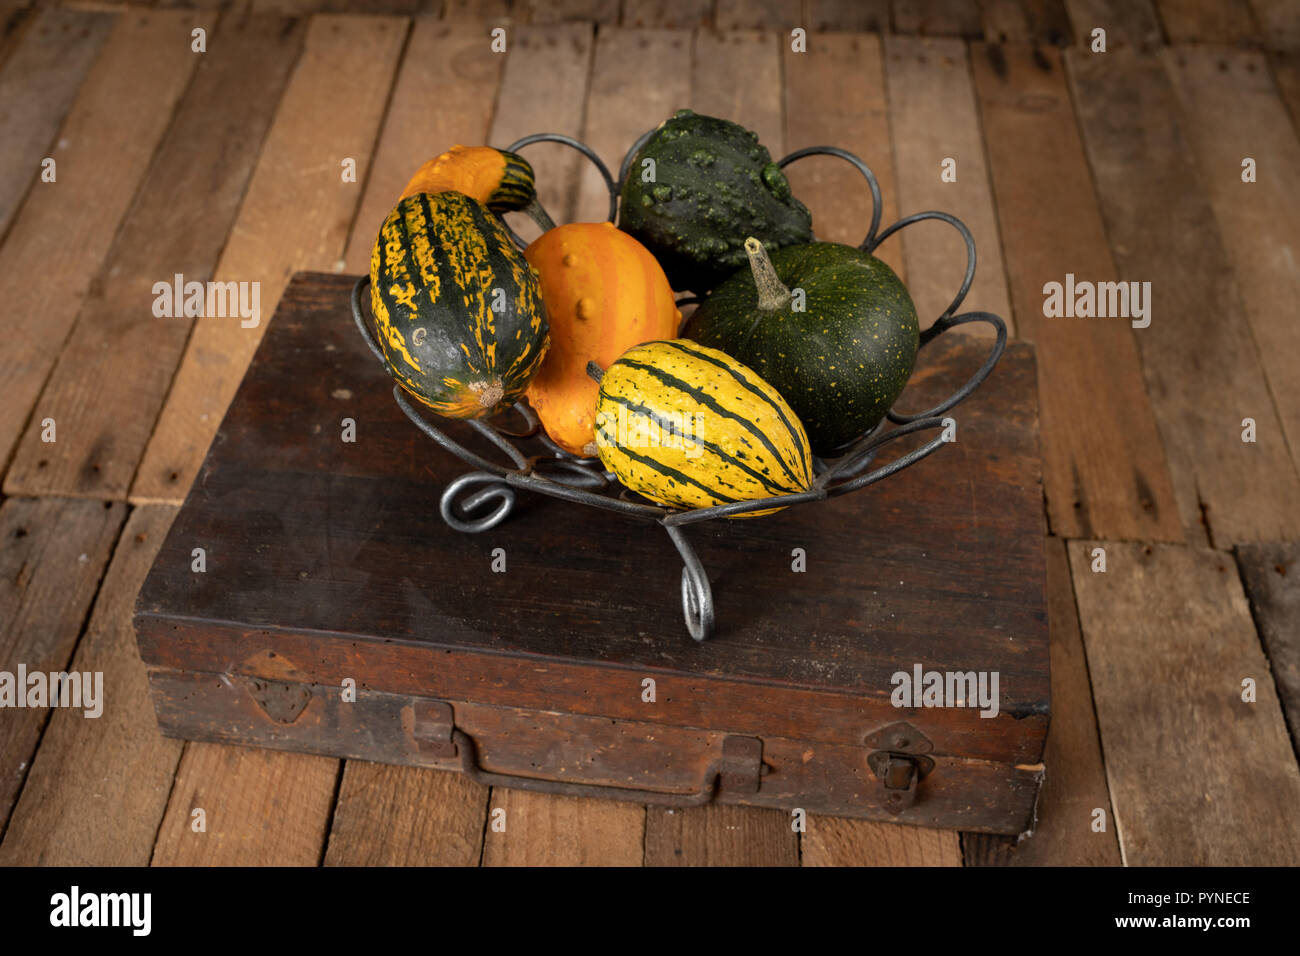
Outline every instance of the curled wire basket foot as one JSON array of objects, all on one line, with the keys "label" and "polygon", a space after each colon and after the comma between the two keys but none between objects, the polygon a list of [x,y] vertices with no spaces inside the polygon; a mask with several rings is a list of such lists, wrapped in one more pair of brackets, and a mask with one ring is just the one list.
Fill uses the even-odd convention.
[{"label": "curled wire basket foot", "polygon": [[[465,423],[505,457],[506,463],[489,460],[456,441],[428,421],[397,384],[393,390],[396,403],[421,432],[474,469],[451,481],[440,498],[440,513],[448,526],[463,533],[480,533],[495,528],[509,517],[521,489],[661,524],[682,557],[681,600],[688,633],[698,642],[707,639],[715,629],[715,609],[707,571],[681,529],[688,524],[761,510],[803,504],[853,492],[903,470],[937,451],[947,440],[942,430],[952,419],[946,415],[988,377],[1005,349],[1007,336],[1004,320],[990,312],[957,313],[973,282],[976,265],[975,239],[960,220],[938,210],[913,214],[881,230],[882,196],[874,174],[860,158],[836,147],[813,147],[793,152],[779,161],[780,168],[810,155],[831,155],[849,162],[866,178],[874,202],[870,227],[859,248],[868,252],[905,227],[929,218],[950,224],[962,235],[967,251],[967,266],[962,284],[947,310],[919,335],[921,348],[954,327],[979,321],[995,328],[996,340],[979,369],[947,399],[928,409],[910,415],[890,409],[880,424],[826,460],[814,459],[814,481],[809,491],[694,509],[671,508],[644,499],[624,489],[597,459],[578,458],[552,443],[526,402],[519,403],[500,419],[522,419],[522,423],[472,420]],[[617,182],[592,149],[568,136],[535,133],[506,147],[511,153],[537,142],[558,142],[577,150],[593,162],[604,179],[610,196],[609,221],[614,222],[621,185],[646,134],[631,147],[621,164]],[[357,281],[351,301],[354,320],[372,353],[382,364],[388,365],[367,318],[363,303],[369,276]],[[885,465],[870,468],[878,452],[886,444],[911,434],[938,429],[942,432]],[[532,439],[544,452],[525,456],[518,444]],[[522,248],[526,243],[511,230],[512,239]],[[682,297],[678,304],[689,304],[695,297]]]}]

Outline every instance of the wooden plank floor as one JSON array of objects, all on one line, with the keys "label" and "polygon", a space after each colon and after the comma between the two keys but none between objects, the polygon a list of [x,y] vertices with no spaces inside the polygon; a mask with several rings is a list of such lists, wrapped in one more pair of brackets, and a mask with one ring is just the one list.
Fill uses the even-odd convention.
[{"label": "wooden plank floor", "polygon": [[[1300,394],[1300,231],[1294,183],[1300,171],[1300,3],[1278,0],[313,0],[0,0],[0,382],[0,668],[101,670],[112,688],[102,720],[39,710],[0,711],[0,863],[595,865],[771,865],[1300,864]],[[641,130],[684,106],[745,122],[777,153],[826,142],[858,151],[872,166],[884,190],[885,220],[935,207],[959,214],[975,232],[981,262],[968,307],[996,311],[1039,350],[1054,710],[1036,832],[1020,840],[889,825],[733,807],[677,811],[482,787],[450,773],[162,739],[156,728],[129,620],[135,595],[264,329],[221,320],[153,317],[151,284],[173,277],[261,282],[264,319],[294,269],[364,271],[374,228],[414,166],[455,142],[502,144],[533,131],[563,132],[589,141],[611,165]],[[881,247],[929,318],[960,281],[960,244],[929,223]],[[869,207],[855,173],[815,159],[790,172],[824,239],[858,242]],[[1077,280],[1151,282],[1152,322],[1047,316],[1042,286]],[[601,181],[573,155],[544,145],[532,151],[545,204],[559,220],[604,216]],[[489,49],[491,28],[506,29],[507,53]],[[806,53],[791,47],[792,29],[806,30]]]}]

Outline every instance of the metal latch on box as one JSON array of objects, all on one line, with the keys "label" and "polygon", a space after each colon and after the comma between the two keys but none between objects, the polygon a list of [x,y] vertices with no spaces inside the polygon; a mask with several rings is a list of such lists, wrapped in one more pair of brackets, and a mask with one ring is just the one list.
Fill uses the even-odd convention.
[{"label": "metal latch on box", "polygon": [[711,765],[699,790],[692,793],[678,793],[555,781],[496,773],[481,769],[473,739],[456,727],[453,709],[449,703],[415,698],[409,707],[403,708],[402,719],[408,738],[420,754],[442,759],[459,758],[462,771],[472,779],[484,785],[539,789],[549,792],[612,799],[635,800],[649,804],[680,807],[703,805],[712,802],[717,795],[758,793],[762,776],[770,770],[762,760],[763,748],[761,739],[731,734],[723,739],[721,758]]},{"label": "metal latch on box", "polygon": [[915,803],[918,796],[919,781],[935,767],[935,761],[927,755],[932,749],[932,742],[909,722],[901,721],[886,726],[867,735],[863,742],[871,751],[868,756],[868,765],[877,778],[878,790],[884,809],[896,815]]}]

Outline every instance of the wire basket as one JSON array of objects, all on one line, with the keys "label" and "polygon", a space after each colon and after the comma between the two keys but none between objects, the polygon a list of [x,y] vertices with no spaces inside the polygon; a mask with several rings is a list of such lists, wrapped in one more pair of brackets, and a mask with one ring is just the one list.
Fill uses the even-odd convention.
[{"label": "wire basket", "polygon": [[[880,231],[883,200],[875,175],[860,158],[842,149],[827,146],[799,149],[778,161],[781,168],[811,155],[831,155],[849,162],[865,177],[872,194],[873,212],[869,230],[859,248],[869,253],[902,228],[929,218],[948,223],[960,232],[967,249],[965,278],[950,305],[920,336],[921,348],[948,330],[967,323],[984,322],[996,328],[996,340],[980,368],[947,399],[922,412],[908,415],[890,409],[880,423],[830,459],[813,458],[814,480],[809,491],[693,509],[678,509],[649,501],[623,487],[597,458],[582,458],[565,451],[548,438],[525,399],[491,421],[469,420],[466,424],[502,453],[507,463],[494,462],[463,446],[428,421],[396,384],[392,393],[400,409],[425,435],[474,469],[449,482],[440,499],[440,514],[454,530],[474,534],[494,528],[510,515],[519,489],[659,523],[663,527],[682,557],[681,598],[687,629],[694,640],[706,640],[714,631],[715,611],[707,573],[682,529],[689,524],[772,508],[799,505],[850,493],[897,473],[934,453],[947,441],[943,433],[881,467],[870,468],[882,446],[910,434],[945,427],[952,419],[945,415],[968,396],[988,377],[1005,349],[1007,334],[1004,321],[995,314],[977,311],[955,314],[973,284],[977,254],[972,234],[960,220],[944,212],[932,211],[911,214]],[[578,150],[598,168],[610,195],[609,222],[616,220],[619,193],[634,156],[654,130],[634,142],[622,161],[617,182],[597,155],[585,144],[561,134],[533,134],[505,147],[511,153],[538,142],[557,142]],[[351,299],[354,320],[372,353],[386,364],[363,307],[369,275],[357,281]],[[527,455],[516,444],[534,438],[540,443],[544,453]],[[545,226],[550,217],[536,204],[532,213]],[[527,244],[506,224],[514,242],[522,249]],[[699,302],[696,296],[678,298],[678,306]],[[522,420],[516,428],[508,428],[510,415]]]}]

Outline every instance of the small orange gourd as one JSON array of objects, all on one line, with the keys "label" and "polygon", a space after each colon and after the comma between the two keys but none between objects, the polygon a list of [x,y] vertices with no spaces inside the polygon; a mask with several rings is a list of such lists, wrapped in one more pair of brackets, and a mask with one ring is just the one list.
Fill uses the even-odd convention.
[{"label": "small orange gourd", "polygon": [[551,346],[542,366],[525,393],[551,439],[567,451],[587,457],[597,455],[594,425],[599,386],[586,372],[589,361],[608,368],[629,348],[651,341],[675,338],[681,317],[662,267],[643,245],[608,222],[566,224],[547,231],[526,248],[525,257],[540,272],[541,288],[550,326]]},{"label": "small orange gourd", "polygon": [[526,210],[535,199],[535,186],[533,169],[528,162],[516,154],[490,147],[470,147],[455,145],[448,151],[424,163],[403,190],[400,200],[421,193],[461,192],[499,213],[514,210]]}]

